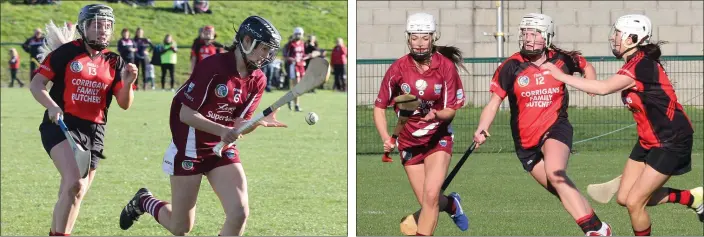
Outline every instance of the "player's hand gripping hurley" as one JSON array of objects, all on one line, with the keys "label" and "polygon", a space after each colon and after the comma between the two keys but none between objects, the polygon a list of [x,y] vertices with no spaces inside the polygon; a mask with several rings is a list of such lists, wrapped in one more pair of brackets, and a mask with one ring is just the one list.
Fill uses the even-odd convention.
[{"label": "player's hand gripping hurley", "polygon": [[[400,95],[394,98],[395,103],[399,108],[399,115],[396,126],[392,135],[390,143],[395,144],[399,134],[405,125],[409,118],[420,105],[420,100],[418,100],[416,96],[408,94],[403,94],[405,95]],[[391,151],[389,151],[384,153],[382,160],[384,162],[392,162],[393,160],[389,155]]]},{"label": "player's hand gripping hurley", "polygon": [[[329,62],[323,58],[312,58],[303,79],[287,93],[270,106],[260,113],[256,114],[253,118],[249,120],[243,125],[237,129],[237,134],[240,134],[254,125],[262,119],[275,111],[282,106],[293,100],[299,96],[317,87],[323,83],[329,72]],[[227,144],[221,141],[213,149],[216,155],[220,157],[222,156],[222,150]]]},{"label": "player's hand gripping hurley", "polygon": [[61,117],[57,118],[57,122],[69,143],[74,153],[74,157],[76,161],[79,171],[81,178],[86,178],[90,167],[91,159],[91,152],[85,150],[80,146],[78,146],[73,138],[70,134],[66,125]]}]

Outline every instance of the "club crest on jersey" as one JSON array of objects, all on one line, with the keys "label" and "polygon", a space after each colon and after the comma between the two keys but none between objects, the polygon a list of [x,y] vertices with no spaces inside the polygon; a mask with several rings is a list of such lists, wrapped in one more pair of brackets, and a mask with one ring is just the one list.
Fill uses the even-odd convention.
[{"label": "club crest on jersey", "polygon": [[440,146],[445,147],[447,146],[447,141],[443,139],[444,140],[440,140],[439,142]]},{"label": "club crest on jersey", "polygon": [[456,96],[457,100],[462,100],[464,97],[463,89],[458,89],[456,92]]},{"label": "club crest on jersey", "polygon": [[193,91],[195,85],[192,81],[188,86],[186,93],[189,93]]},{"label": "club crest on jersey", "polygon": [[434,87],[434,92],[437,96],[438,95],[441,93],[442,85],[443,84],[435,84]]},{"label": "club crest on jersey", "polygon": [[182,162],[182,168],[185,170],[193,170],[193,162],[189,160],[186,160]]},{"label": "club crest on jersey", "polygon": [[404,82],[401,86],[401,90],[406,94],[409,94],[411,92],[411,88],[409,84],[405,83]]},{"label": "club crest on jersey", "polygon": [[228,159],[232,159],[235,158],[235,150],[231,148],[232,149],[228,149],[224,152],[226,156]]},{"label": "club crest on jersey", "polygon": [[83,68],[83,66],[80,62],[76,61],[74,61],[70,64],[70,68],[72,72],[77,73],[81,72]]},{"label": "club crest on jersey", "polygon": [[216,96],[222,98],[227,96],[228,92],[227,86],[224,84],[220,84],[216,86],[215,91]]},{"label": "club crest on jersey", "polygon": [[528,76],[524,76],[526,75],[519,77],[517,81],[518,81],[518,85],[521,87],[524,87],[528,85],[530,81]]}]

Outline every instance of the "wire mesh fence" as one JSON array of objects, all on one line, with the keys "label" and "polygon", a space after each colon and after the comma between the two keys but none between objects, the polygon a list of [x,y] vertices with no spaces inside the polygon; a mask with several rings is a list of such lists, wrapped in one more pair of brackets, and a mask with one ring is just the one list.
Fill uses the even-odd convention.
[{"label": "wire mesh fence", "polygon": [[[568,86],[569,100],[569,119],[574,128],[573,149],[579,151],[630,150],[637,141],[636,127],[631,113],[624,106],[619,93],[603,96],[592,97],[582,92]],[[466,58],[463,63],[470,73],[460,71],[467,100],[465,106],[458,111],[452,125],[454,131],[455,151],[461,153],[470,145],[482,109],[490,97],[489,86],[490,80],[503,58]],[[694,151],[702,151],[704,143],[704,56],[662,56],[662,62],[674,88],[679,101],[684,107],[695,129]],[[357,131],[357,154],[371,154],[382,153],[382,143],[373,122],[373,105],[379,90],[381,82],[387,69],[394,61],[393,59],[357,59],[356,127]],[[476,152],[513,152],[514,148],[509,124],[510,114],[506,99],[490,128],[491,139]],[[623,61],[612,57],[585,57],[595,67],[598,79],[604,79],[614,74],[623,65]],[[395,126],[396,116],[389,107],[386,114],[389,131]]]}]

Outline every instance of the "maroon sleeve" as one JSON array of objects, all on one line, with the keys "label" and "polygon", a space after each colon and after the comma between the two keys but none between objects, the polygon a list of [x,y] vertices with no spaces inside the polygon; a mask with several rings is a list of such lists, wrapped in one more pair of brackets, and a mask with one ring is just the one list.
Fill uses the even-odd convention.
[{"label": "maroon sleeve", "polygon": [[464,105],[465,99],[463,85],[457,70],[454,67],[445,72],[451,75],[446,75],[442,78],[449,78],[444,81],[443,90],[441,100],[444,108],[450,108],[456,110],[460,108]]},{"label": "maroon sleeve", "polygon": [[394,95],[396,89],[398,85],[397,85],[401,75],[396,64],[392,64],[386,73],[383,79],[374,105],[378,108],[382,108],[384,109],[393,104],[393,100],[392,95]]},{"label": "maroon sleeve", "polygon": [[262,74],[257,80],[256,88],[253,88],[252,95],[247,99],[246,104],[247,104],[243,114],[239,117],[246,119],[244,120],[249,120],[252,116],[256,110],[260,102],[266,87],[266,83],[267,77]]},{"label": "maroon sleeve", "polygon": [[210,88],[215,75],[210,67],[207,66],[210,64],[197,64],[189,79],[185,82],[183,87],[178,91],[175,97],[176,99],[193,110],[199,110],[200,108],[205,102],[211,91]]}]

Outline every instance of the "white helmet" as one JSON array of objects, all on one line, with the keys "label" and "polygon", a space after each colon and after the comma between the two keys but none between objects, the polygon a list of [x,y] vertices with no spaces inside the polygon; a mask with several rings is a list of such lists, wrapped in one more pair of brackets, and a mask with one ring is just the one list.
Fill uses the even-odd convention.
[{"label": "white helmet", "polygon": [[[609,37],[609,42],[617,31],[621,32],[621,38],[617,39],[619,44],[624,46],[629,50],[636,47],[649,44],[652,36],[652,25],[650,20],[647,16],[638,14],[630,14],[619,17],[613,25]],[[611,51],[619,58],[622,56],[616,48],[615,42],[610,43]],[[633,44],[627,45],[624,42],[630,37],[636,37],[632,38]]]},{"label": "white helmet", "polygon": [[[420,12],[422,13],[415,13],[407,17],[406,32],[407,42],[410,52],[411,56],[417,61],[424,61],[430,58],[433,46],[435,41],[437,41],[439,37],[436,30],[437,26],[434,16],[430,14]],[[408,39],[411,34],[431,34],[433,38],[431,38],[430,47],[427,51],[421,52],[415,52],[412,47]]]},{"label": "white helmet", "polygon": [[[551,17],[544,14],[534,13],[528,13],[522,17],[521,21],[519,25],[519,47],[522,53],[530,55],[533,54],[538,54],[543,52],[543,50],[547,50],[552,44],[552,42],[555,36],[555,29],[553,20]],[[524,40],[521,31],[525,29],[533,29],[538,31],[545,40],[545,47],[540,50],[525,50],[523,46]]]},{"label": "white helmet", "polygon": [[302,27],[295,27],[294,30],[293,34],[293,38],[297,40],[302,38],[304,34],[304,31]]},{"label": "white helmet", "polygon": [[300,35],[304,34],[304,31],[302,27],[295,27],[294,30],[294,32],[292,33],[297,34],[302,34]]},{"label": "white helmet", "polygon": [[425,33],[432,34],[436,32],[436,28],[437,26],[433,15],[426,13],[416,13],[409,16],[407,20],[406,27],[406,33],[410,34],[415,33],[421,33],[419,34]]}]

